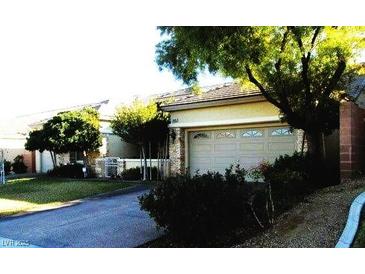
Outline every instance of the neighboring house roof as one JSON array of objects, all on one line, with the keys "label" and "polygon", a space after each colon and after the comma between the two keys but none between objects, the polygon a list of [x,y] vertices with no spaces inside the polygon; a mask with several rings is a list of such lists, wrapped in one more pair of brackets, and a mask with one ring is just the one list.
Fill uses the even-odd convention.
[{"label": "neighboring house roof", "polygon": [[170,111],[182,109],[187,109],[201,107],[205,107],[218,104],[222,105],[239,103],[244,99],[251,98],[255,97],[256,100],[263,99],[260,91],[252,89],[242,89],[240,85],[236,83],[225,83],[225,84],[206,87],[202,88],[202,94],[194,94],[191,88],[181,90],[170,93],[163,94],[157,99],[166,102],[162,104],[162,108],[167,111]]},{"label": "neighboring house roof", "polygon": [[[236,83],[225,83],[220,85],[206,86],[201,88],[202,94],[194,94],[191,87],[171,92],[157,94],[146,97],[143,101],[147,101],[153,99],[162,102],[162,106],[164,110],[169,111],[177,109],[185,109],[201,107],[206,107],[214,105],[219,105],[236,104],[240,103],[244,100],[253,100],[257,101],[264,100],[261,94],[258,90],[245,90],[241,89],[240,85]],[[128,100],[125,98],[121,99],[104,100],[99,102],[72,106],[65,108],[61,108],[20,116],[18,116],[16,120],[28,127],[20,132],[27,134],[31,128],[35,128],[39,127],[51,118],[61,112],[81,109],[85,107],[93,107],[99,112],[101,121],[107,122],[111,120],[116,108],[122,104],[129,104],[132,99]],[[101,129],[103,133],[111,133],[111,129],[105,124]]]},{"label": "neighboring house roof", "polygon": [[45,111],[26,115],[19,116],[16,118],[26,121],[32,129],[42,125],[43,124],[51,118],[61,112],[67,111],[78,110],[86,107],[90,107],[94,108],[98,111],[99,111],[101,120],[107,120],[110,118],[108,117],[104,117],[103,113],[100,113],[102,106],[108,104],[110,100],[104,100],[104,101],[93,103],[78,105],[65,108],[62,108]]}]

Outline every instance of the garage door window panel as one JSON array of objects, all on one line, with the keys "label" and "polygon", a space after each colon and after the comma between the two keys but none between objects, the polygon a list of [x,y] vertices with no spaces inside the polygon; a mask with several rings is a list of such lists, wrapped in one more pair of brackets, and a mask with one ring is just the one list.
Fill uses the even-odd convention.
[{"label": "garage door window panel", "polygon": [[257,138],[264,137],[264,132],[262,130],[254,129],[250,129],[246,130],[243,130],[241,134],[241,137],[244,138]]},{"label": "garage door window panel", "polygon": [[236,137],[236,133],[233,131],[221,131],[223,132],[218,132],[216,135],[216,139],[231,139]]},{"label": "garage door window panel", "polygon": [[204,132],[199,132],[197,133],[196,133],[193,135],[193,139],[196,140],[203,140],[210,139],[211,137],[210,133]]},{"label": "garage door window panel", "polygon": [[290,130],[289,128],[277,128],[272,130],[270,135],[272,136],[279,137],[288,136],[292,136],[293,134]]}]

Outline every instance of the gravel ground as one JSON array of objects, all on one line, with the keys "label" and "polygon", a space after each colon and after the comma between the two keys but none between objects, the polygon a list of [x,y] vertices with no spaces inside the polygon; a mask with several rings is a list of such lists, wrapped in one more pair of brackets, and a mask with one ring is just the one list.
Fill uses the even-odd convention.
[{"label": "gravel ground", "polygon": [[235,247],[270,247],[279,248],[284,247],[288,248],[311,247],[335,247],[345,225],[347,218],[349,208],[353,200],[360,192],[365,191],[365,179],[354,181],[323,189],[307,197],[305,201],[299,204],[291,210],[280,216],[273,228],[258,236],[250,239]]}]

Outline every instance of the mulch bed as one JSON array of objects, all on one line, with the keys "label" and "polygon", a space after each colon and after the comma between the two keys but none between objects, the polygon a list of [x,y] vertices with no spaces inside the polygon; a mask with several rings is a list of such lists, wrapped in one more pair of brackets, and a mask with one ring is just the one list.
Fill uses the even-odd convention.
[{"label": "mulch bed", "polygon": [[284,247],[296,248],[303,247],[314,247],[318,248],[323,247],[335,247],[336,244],[345,226],[348,214],[349,208],[354,198],[360,193],[365,190],[365,179],[361,179],[355,181],[344,183],[340,185],[324,188],[310,195],[302,202],[287,212],[281,215],[276,221],[276,225],[262,234],[245,241],[235,247]]}]

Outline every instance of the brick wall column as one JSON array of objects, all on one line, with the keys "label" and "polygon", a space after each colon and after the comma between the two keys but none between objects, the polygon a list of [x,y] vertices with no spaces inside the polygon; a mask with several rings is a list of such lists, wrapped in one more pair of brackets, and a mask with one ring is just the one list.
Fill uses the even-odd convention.
[{"label": "brick wall column", "polygon": [[169,151],[170,167],[170,173],[171,175],[182,174],[185,172],[185,130],[182,128],[174,128],[170,129]]},{"label": "brick wall column", "polygon": [[349,178],[355,171],[364,171],[365,149],[365,124],[364,126],[365,111],[352,102],[346,102],[341,104],[340,109],[340,166],[341,180]]}]

